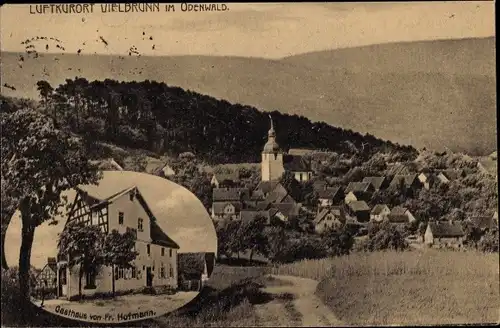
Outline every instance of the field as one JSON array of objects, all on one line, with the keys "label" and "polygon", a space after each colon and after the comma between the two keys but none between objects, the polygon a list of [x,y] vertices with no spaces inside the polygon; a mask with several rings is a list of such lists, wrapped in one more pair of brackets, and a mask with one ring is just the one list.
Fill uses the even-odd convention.
[{"label": "field", "polygon": [[[264,326],[310,326],[393,325],[397,324],[414,325],[478,323],[494,323],[499,321],[500,304],[498,254],[426,250],[425,251],[356,253],[344,257],[318,260],[308,260],[275,267],[218,265],[207,286],[196,299],[178,311],[142,323],[152,327],[170,327],[174,326],[193,327]],[[55,325],[54,318],[38,314],[32,325],[48,323]],[[19,318],[3,312],[1,324],[14,325]],[[4,305],[9,292],[2,284],[2,300]],[[59,321],[58,325],[68,326],[72,323]]]},{"label": "field", "polygon": [[274,274],[294,275],[321,280],[316,292],[323,301],[340,319],[351,325],[392,325],[396,324],[415,325],[475,323],[499,322],[499,314],[500,304],[498,254],[486,254],[471,252],[451,252],[427,250],[423,252],[418,251],[399,253],[394,252],[358,253],[340,258],[298,262],[273,269]]}]

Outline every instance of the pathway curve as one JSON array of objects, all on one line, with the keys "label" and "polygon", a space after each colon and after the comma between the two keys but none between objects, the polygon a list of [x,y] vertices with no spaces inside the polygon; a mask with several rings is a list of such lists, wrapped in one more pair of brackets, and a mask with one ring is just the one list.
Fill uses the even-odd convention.
[{"label": "pathway curve", "polygon": [[[345,326],[321,301],[315,294],[318,281],[310,279],[292,276],[272,275],[274,279],[285,282],[287,285],[279,286],[270,286],[262,288],[262,291],[273,295],[276,299],[268,303],[256,306],[256,312],[259,317],[259,323],[264,326],[301,326],[305,327],[332,326]],[[293,297],[283,297],[283,295],[293,295]]]}]

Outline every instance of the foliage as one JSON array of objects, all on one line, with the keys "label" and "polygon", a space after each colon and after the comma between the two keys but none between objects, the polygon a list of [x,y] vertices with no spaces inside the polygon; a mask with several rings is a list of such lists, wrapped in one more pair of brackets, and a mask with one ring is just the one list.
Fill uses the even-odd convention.
[{"label": "foliage", "polygon": [[493,230],[495,231],[488,231],[479,242],[479,249],[484,252],[494,252],[498,253],[499,251],[499,234],[498,229]]},{"label": "foliage", "polygon": [[[83,122],[91,117],[104,120],[106,128],[105,138],[107,142],[114,142],[125,147],[138,147],[154,151],[172,151],[178,153],[188,150],[207,160],[215,162],[258,162],[263,144],[262,138],[266,135],[268,127],[268,114],[249,106],[234,104],[190,91],[149,80],[138,82],[120,82],[108,79],[101,81],[89,81],[84,78],[69,79],[55,88],[45,81],[37,82],[43,102],[51,102],[53,110],[61,124],[67,124],[75,133],[81,133],[84,128]],[[273,110],[272,115],[276,125],[280,127],[277,131],[277,139],[282,147],[310,147],[352,154],[362,150],[367,153],[373,153],[381,149],[399,149],[404,152],[416,153],[415,149],[404,147],[366,135],[330,126],[323,122],[313,123],[304,117],[295,115],[285,115]]]},{"label": "foliage", "polygon": [[9,114],[1,112],[1,128],[2,132],[1,141],[1,176],[5,183],[2,187],[8,195],[19,202],[22,224],[22,239],[19,263],[20,286],[22,295],[28,296],[28,274],[34,231],[37,226],[61,212],[61,207],[68,200],[61,196],[62,192],[82,184],[96,183],[99,178],[97,167],[92,165],[87,159],[85,146],[80,139],[63,130],[56,129],[50,119],[42,113],[28,109],[17,109]]},{"label": "foliage", "polygon": [[60,235],[58,241],[59,256],[68,259],[68,266],[70,267],[78,266],[79,270],[79,296],[82,297],[82,279],[84,272],[90,272],[96,270],[99,266],[103,264],[102,251],[102,245],[104,244],[105,236],[104,234],[98,226],[91,225],[87,225],[73,221],[68,223]]},{"label": "foliage", "polygon": [[408,244],[405,239],[403,233],[393,225],[386,221],[380,223],[374,223],[369,225],[368,232],[368,239],[364,241],[363,248],[368,251],[372,251],[385,250],[389,249],[392,250],[404,250],[408,248]]},{"label": "foliage", "polygon": [[354,237],[352,233],[344,227],[341,229],[329,229],[325,231],[322,235],[322,241],[328,249],[328,255],[333,256],[340,256],[349,254],[354,245]]}]

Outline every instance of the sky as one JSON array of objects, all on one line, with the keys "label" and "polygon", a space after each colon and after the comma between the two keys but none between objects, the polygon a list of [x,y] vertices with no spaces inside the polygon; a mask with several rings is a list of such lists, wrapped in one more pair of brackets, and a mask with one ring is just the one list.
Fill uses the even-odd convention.
[{"label": "sky", "polygon": [[[201,202],[196,196],[186,189],[166,179],[143,173],[124,171],[106,171],[98,187],[101,195],[105,197],[132,186],[137,186],[150,207],[163,231],[180,245],[179,252],[216,252],[217,246],[217,239],[215,229],[211,218]],[[56,219],[60,222],[56,225],[48,225],[47,221],[36,229],[32,250],[31,265],[41,269],[47,262],[47,257],[55,257],[57,253],[57,237],[64,227],[67,217],[63,216]],[[21,239],[21,224],[19,212],[15,213],[6,233],[6,259],[9,266],[17,266]],[[73,202],[76,192],[72,190],[65,193],[69,202]],[[95,189],[95,186],[88,186]]]},{"label": "sky", "polygon": [[[126,13],[102,13],[99,5],[94,6],[94,14],[31,14],[29,5],[5,5],[1,7],[1,51],[25,51],[21,42],[35,36],[53,37],[60,40],[66,52],[75,52],[80,49],[82,54],[128,54],[130,48],[135,47],[142,55],[208,55],[277,58],[309,52],[390,42],[494,36],[494,2],[475,1],[471,2],[441,2],[375,3],[299,3],[227,4],[228,12],[182,12],[178,3],[175,12]],[[47,52],[62,52],[50,43]],[[102,42],[101,37],[108,42],[107,46]],[[46,42],[39,45],[45,49]]]}]

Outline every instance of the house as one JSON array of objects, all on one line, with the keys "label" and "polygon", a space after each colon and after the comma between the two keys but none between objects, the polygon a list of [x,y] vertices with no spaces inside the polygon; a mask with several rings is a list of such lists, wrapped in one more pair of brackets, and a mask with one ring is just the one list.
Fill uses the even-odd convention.
[{"label": "house", "polygon": [[297,203],[276,203],[271,205],[271,209],[276,209],[277,211],[274,215],[281,219],[283,221],[287,221],[291,219],[295,218],[300,215],[301,204]]},{"label": "house", "polygon": [[343,197],[343,194],[340,187],[326,187],[326,184],[325,187],[322,189],[317,190],[319,207],[327,207],[332,206],[341,202]]},{"label": "house", "polygon": [[369,182],[350,182],[344,192],[346,195],[344,200],[346,204],[347,204],[353,201],[361,201],[359,200],[368,201],[371,197],[375,190],[373,185]]},{"label": "house", "polygon": [[463,170],[451,169],[447,169],[449,170],[443,170],[438,173],[436,177],[441,183],[445,183],[446,184],[454,180],[457,180],[462,178],[466,176],[465,171]]},{"label": "house", "polygon": [[215,188],[212,192],[212,200],[215,202],[240,202],[249,199],[249,190],[246,188]]},{"label": "house", "polygon": [[409,189],[416,190],[420,189],[423,186],[419,179],[418,180],[417,174],[408,174],[406,175],[395,175],[391,182],[389,186],[389,188],[398,188],[401,186],[403,186]]},{"label": "house", "polygon": [[431,188],[435,181],[436,180],[434,175],[431,173],[426,172],[422,172],[418,175],[418,179],[424,188],[428,190]]},{"label": "house", "polygon": [[261,170],[262,181],[276,181],[280,179],[285,171],[291,172],[297,181],[302,182],[309,181],[312,177],[312,171],[310,165],[310,161],[308,161],[302,156],[290,154],[285,154],[281,149],[276,140],[276,133],[274,129],[272,118],[271,119],[271,126],[268,132],[268,140],[264,146],[262,153]]},{"label": "house", "polygon": [[266,220],[266,224],[270,224],[271,220],[270,211],[268,210],[257,211],[253,210],[242,210],[240,213],[240,218],[241,222],[248,223],[258,218],[256,217],[264,217]]},{"label": "house", "polygon": [[378,204],[373,207],[373,208],[370,213],[370,220],[374,222],[381,222],[387,219],[387,217],[391,212],[389,208],[386,204]]},{"label": "house", "polygon": [[233,201],[233,202],[212,202],[211,215],[212,219],[217,220],[226,220],[224,219],[234,220],[238,218],[238,215],[242,208],[242,202]]},{"label": "house", "polygon": [[57,261],[55,257],[49,257],[47,260],[47,264],[43,267],[40,273],[36,276],[35,280],[35,284],[34,289],[39,290],[43,288],[56,290],[57,286]]},{"label": "house", "polygon": [[390,182],[386,177],[365,177],[362,182],[366,182],[370,183],[373,187],[375,191],[386,189],[389,186]]},{"label": "house", "polygon": [[439,221],[429,222],[427,226],[426,230],[424,234],[424,244],[430,247],[434,247],[438,248],[445,247],[450,247],[459,248],[463,247],[463,243],[465,235],[460,222]]},{"label": "house", "polygon": [[[106,194],[110,189],[102,183],[96,186],[88,186],[76,188],[77,193],[71,208],[65,227],[72,222],[78,222],[99,227],[106,235],[115,229],[121,234],[131,230],[136,237],[135,249],[138,254],[135,260],[130,263],[132,267],[125,269],[115,267],[114,272],[110,266],[101,266],[84,274],[82,291],[84,295],[104,294],[112,292],[114,286],[116,291],[127,291],[136,290],[146,287],[156,287],[175,290],[177,286],[177,252],[180,246],[163,231],[144,197],[136,186]],[[79,265],[68,267],[68,259],[59,254],[57,278],[59,297],[71,299],[79,294]]]},{"label": "house", "polygon": [[413,173],[411,169],[408,167],[408,163],[396,162],[395,163],[391,163],[387,164],[386,174],[387,176],[391,176],[393,177],[397,175],[409,175]]},{"label": "house", "polygon": [[416,219],[408,209],[400,206],[397,206],[392,209],[390,213],[387,217],[388,221],[392,224],[399,225],[403,225],[407,223],[411,223],[415,221]]},{"label": "house", "polygon": [[215,261],[216,257],[214,252],[199,252],[193,253],[179,253],[177,259],[179,268],[178,269],[178,285],[180,290],[189,291],[200,291],[212,274],[215,266]]},{"label": "house", "polygon": [[240,180],[238,171],[231,173],[215,173],[212,177],[211,181],[211,185],[215,187],[216,188],[229,187],[233,187],[237,186]]},{"label": "house", "polygon": [[322,209],[317,215],[313,221],[316,233],[322,233],[329,229],[339,229],[344,225],[346,221],[346,217],[343,208],[339,206],[335,207],[331,207]]},{"label": "house", "polygon": [[348,214],[355,217],[358,222],[368,222],[370,219],[370,209],[366,202],[364,201],[352,201],[347,204],[346,209]]}]

